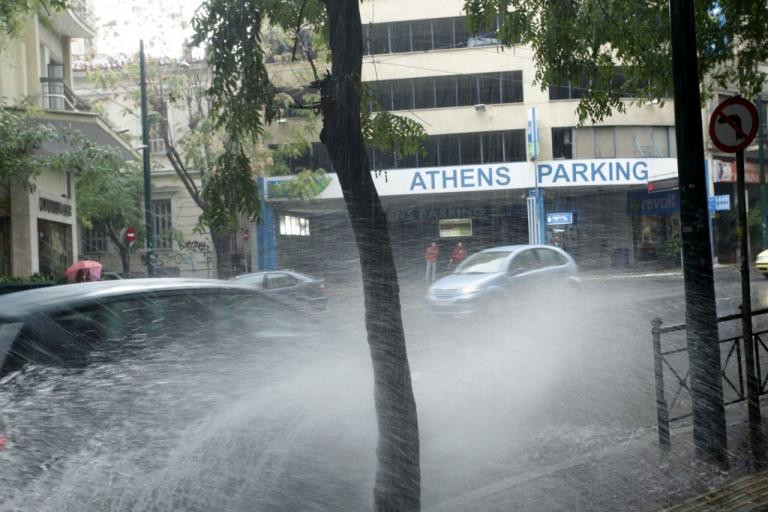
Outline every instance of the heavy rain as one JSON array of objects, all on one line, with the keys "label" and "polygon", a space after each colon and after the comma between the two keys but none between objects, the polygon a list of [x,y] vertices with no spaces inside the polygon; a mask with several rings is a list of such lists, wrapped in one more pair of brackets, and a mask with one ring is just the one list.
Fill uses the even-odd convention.
[{"label": "heavy rain", "polygon": [[639,4],[630,1],[549,3],[428,0],[416,6],[402,0],[202,0],[194,1],[0,0],[0,459],[0,512],[341,511],[739,511],[768,509],[762,490],[768,476],[760,398],[768,387],[768,223],[764,145],[768,9],[734,1]]}]

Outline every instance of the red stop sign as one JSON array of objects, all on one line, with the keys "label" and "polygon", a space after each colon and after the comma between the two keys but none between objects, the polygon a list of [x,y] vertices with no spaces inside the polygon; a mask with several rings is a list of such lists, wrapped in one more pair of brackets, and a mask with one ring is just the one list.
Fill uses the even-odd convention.
[{"label": "red stop sign", "polygon": [[134,227],[127,227],[125,230],[124,238],[127,243],[134,243],[136,240],[136,228]]}]

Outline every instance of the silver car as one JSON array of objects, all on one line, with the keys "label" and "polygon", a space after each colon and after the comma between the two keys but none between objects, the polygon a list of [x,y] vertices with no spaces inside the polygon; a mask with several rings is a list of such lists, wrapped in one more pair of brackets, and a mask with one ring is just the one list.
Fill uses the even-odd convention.
[{"label": "silver car", "polygon": [[551,290],[553,286],[569,287],[580,283],[577,266],[573,259],[564,251],[556,247],[540,245],[512,245],[487,249],[475,254],[468,258],[451,273],[432,284],[427,295],[427,307],[435,314],[457,315],[484,312],[493,314],[503,312],[506,305],[517,299],[524,300],[543,290]]}]

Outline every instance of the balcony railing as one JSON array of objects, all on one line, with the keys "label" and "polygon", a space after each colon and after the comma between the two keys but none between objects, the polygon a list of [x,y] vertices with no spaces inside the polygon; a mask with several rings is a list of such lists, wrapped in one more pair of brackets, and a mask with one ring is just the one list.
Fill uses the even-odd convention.
[{"label": "balcony railing", "polygon": [[63,111],[90,112],[91,108],[89,104],[75,94],[67,85],[62,78],[41,77],[43,107],[48,110]]}]

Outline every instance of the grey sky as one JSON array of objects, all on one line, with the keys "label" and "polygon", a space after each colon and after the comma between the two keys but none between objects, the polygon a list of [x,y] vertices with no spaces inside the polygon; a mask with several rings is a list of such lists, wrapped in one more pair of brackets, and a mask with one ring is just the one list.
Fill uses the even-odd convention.
[{"label": "grey sky", "polygon": [[147,53],[153,56],[180,57],[183,40],[190,37],[191,33],[190,21],[201,0],[90,0],[91,8],[97,20],[98,33],[97,40],[97,52],[105,54],[115,54],[119,53],[132,54],[138,51],[140,39],[144,39]]}]

